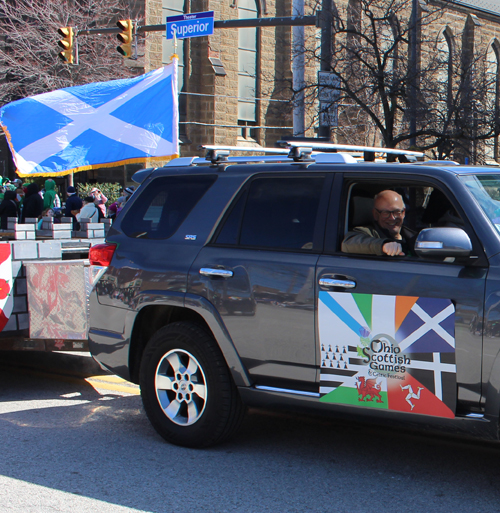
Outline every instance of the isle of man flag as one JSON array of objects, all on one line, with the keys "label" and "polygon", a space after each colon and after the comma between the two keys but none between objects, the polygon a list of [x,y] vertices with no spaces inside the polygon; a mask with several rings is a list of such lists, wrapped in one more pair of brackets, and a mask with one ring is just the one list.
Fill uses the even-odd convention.
[{"label": "isle of man flag", "polygon": [[455,308],[450,299],[326,292],[321,290],[319,297],[319,340],[321,356],[320,379],[320,401],[325,402],[393,410],[411,413],[453,418],[456,405],[456,377],[454,328],[455,320]]}]

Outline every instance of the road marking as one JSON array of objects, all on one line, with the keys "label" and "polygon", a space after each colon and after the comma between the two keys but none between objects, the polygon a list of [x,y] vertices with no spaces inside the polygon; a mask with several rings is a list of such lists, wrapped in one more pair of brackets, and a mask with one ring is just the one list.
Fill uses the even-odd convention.
[{"label": "road marking", "polygon": [[[15,367],[15,371],[46,379],[51,379],[78,384],[85,382],[91,386],[99,393],[99,391],[106,390],[136,395],[140,395],[140,387],[117,376],[112,374],[106,375],[85,376],[72,375],[42,370],[36,370],[32,368],[19,367]],[[10,371],[13,367],[7,368],[0,364],[0,369]]]},{"label": "road marking", "polygon": [[113,375],[101,375],[97,376],[93,376],[83,379],[97,391],[102,390],[108,390],[121,392],[136,395],[140,395],[140,390],[139,386],[129,382],[117,376]]}]

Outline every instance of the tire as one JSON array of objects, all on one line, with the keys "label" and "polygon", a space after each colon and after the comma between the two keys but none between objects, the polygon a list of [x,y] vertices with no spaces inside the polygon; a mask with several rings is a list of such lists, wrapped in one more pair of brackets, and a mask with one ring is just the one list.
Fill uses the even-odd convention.
[{"label": "tire", "polygon": [[235,432],[241,423],[245,410],[224,358],[214,338],[199,326],[191,323],[177,322],[159,329],[146,346],[140,367],[140,385],[143,404],[147,415],[154,428],[168,442],[186,447],[199,448],[212,446],[222,442]]}]

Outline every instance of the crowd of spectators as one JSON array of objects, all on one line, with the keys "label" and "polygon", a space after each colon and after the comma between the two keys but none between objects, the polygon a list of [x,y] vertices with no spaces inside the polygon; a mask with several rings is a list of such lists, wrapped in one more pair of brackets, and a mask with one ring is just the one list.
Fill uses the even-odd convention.
[{"label": "crowd of spectators", "polygon": [[80,198],[74,186],[68,186],[66,190],[66,200],[64,204],[57,190],[55,181],[50,178],[45,181],[43,190],[35,183],[23,183],[21,179],[10,180],[0,176],[0,229],[7,229],[8,217],[17,217],[20,223],[25,223],[26,218],[34,218],[41,219],[48,216],[57,219],[63,216],[73,218],[73,228],[78,231],[81,218],[88,218],[97,223],[104,218],[114,219],[120,212],[134,191],[135,187],[129,187],[122,189],[120,198],[107,207],[108,198],[96,187],[92,188],[88,196]]}]

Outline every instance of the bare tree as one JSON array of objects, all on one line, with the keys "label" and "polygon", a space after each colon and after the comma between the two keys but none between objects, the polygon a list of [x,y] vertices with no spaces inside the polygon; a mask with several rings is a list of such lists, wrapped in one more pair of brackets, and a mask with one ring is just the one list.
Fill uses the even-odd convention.
[{"label": "bare tree", "polygon": [[65,87],[87,83],[129,77],[135,73],[134,69],[124,66],[123,59],[115,49],[119,43],[113,33],[100,36],[81,36],[77,38],[79,53],[79,65],[66,65],[57,55],[62,49],[56,44],[62,37],[56,32],[59,27],[73,27],[75,31],[96,27],[114,26],[117,19],[131,17],[128,6],[121,0],[0,0],[0,104],[4,104],[21,98]]},{"label": "bare tree", "polygon": [[[335,77],[334,84],[337,100],[334,104],[326,105],[326,109],[338,109],[338,126],[334,128],[337,140],[392,147],[402,144],[432,151],[440,158],[459,155],[462,159],[468,156],[475,162],[487,158],[487,143],[498,135],[498,105],[491,106],[492,91],[497,87],[497,73],[488,73],[486,50],[478,50],[487,46],[480,40],[470,16],[461,34],[454,34],[455,42],[446,53],[442,47],[444,11],[442,6],[425,5],[415,0],[349,0],[343,12],[333,11],[333,36],[330,71]],[[321,45],[316,41],[308,40],[304,47],[307,65],[318,68],[321,61]],[[318,109],[317,96],[320,84],[312,79],[305,87],[305,96],[312,111]],[[317,122],[317,116],[311,116],[311,125]],[[311,8],[319,8],[318,3]]]},{"label": "bare tree", "polygon": [[422,60],[425,66],[419,77],[418,104],[417,118],[418,126],[416,133],[421,147],[425,149],[431,149],[438,158],[452,157],[458,160],[468,159],[470,163],[483,163],[498,157],[498,149],[494,149],[497,145],[499,116],[498,105],[498,58],[496,54],[492,59],[493,48],[476,33],[475,26],[478,22],[469,16],[466,21],[462,32],[454,35],[454,41],[446,31],[441,31],[435,36],[428,39],[423,47]]}]

